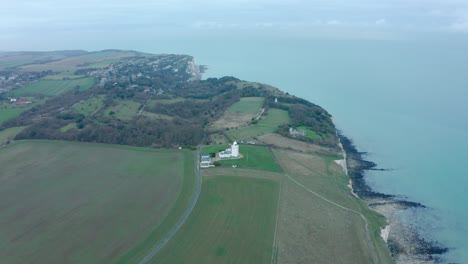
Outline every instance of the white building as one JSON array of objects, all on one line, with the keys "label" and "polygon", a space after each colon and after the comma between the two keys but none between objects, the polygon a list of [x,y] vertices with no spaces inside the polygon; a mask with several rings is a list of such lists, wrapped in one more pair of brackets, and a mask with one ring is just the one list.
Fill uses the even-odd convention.
[{"label": "white building", "polygon": [[239,157],[239,146],[236,141],[231,146],[231,147],[223,151],[219,152],[219,158],[223,159],[226,158],[235,158]]},{"label": "white building", "polygon": [[239,157],[239,146],[236,141],[234,141],[231,147],[231,156],[234,157]]}]

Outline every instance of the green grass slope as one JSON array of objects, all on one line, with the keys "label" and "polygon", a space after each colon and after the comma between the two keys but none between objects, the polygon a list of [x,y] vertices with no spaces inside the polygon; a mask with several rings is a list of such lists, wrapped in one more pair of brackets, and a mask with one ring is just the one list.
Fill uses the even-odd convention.
[{"label": "green grass slope", "polygon": [[240,101],[234,104],[226,110],[229,112],[234,113],[245,114],[249,114],[254,115],[259,112],[259,111],[262,106],[265,99],[262,97],[244,97],[240,99]]},{"label": "green grass slope", "polygon": [[288,111],[279,109],[269,109],[268,114],[259,121],[258,124],[248,125],[250,126],[230,130],[226,132],[227,136],[232,140],[242,140],[249,139],[269,133],[273,132],[281,125],[290,123],[290,119]]}]

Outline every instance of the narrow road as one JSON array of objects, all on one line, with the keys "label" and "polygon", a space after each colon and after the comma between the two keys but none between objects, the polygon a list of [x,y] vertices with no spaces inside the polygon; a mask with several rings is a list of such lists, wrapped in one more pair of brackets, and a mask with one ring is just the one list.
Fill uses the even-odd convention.
[{"label": "narrow road", "polygon": [[141,264],[147,263],[149,261],[164,247],[186,221],[193,210],[196,204],[200,194],[201,190],[201,179],[199,163],[200,151],[200,144],[195,152],[195,166],[196,182],[195,191],[190,204],[175,227],[170,231],[162,241],[155,245],[151,251],[138,263]]},{"label": "narrow road", "polygon": [[137,117],[141,115],[142,112],[146,106],[150,101],[152,96],[150,96],[146,102],[141,108],[137,115]]}]

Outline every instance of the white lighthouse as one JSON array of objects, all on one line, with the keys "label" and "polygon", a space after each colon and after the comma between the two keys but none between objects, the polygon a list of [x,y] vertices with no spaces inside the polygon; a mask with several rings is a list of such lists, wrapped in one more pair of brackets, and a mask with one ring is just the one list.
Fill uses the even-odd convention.
[{"label": "white lighthouse", "polygon": [[239,146],[236,141],[234,141],[231,147],[231,156],[234,157],[239,157]]}]

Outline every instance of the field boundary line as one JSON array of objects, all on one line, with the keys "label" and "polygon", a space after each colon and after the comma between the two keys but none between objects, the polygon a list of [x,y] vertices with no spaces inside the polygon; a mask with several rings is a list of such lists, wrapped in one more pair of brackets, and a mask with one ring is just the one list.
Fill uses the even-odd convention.
[{"label": "field boundary line", "polygon": [[93,116],[104,107],[104,105],[100,107],[91,114],[90,116]]},{"label": "field boundary line", "polygon": [[279,216],[280,206],[281,197],[282,183],[284,179],[284,176],[282,176],[279,185],[279,192],[277,202],[277,209],[276,216],[275,229],[273,242],[272,255],[271,260],[271,264],[276,264],[277,262],[278,257],[277,242],[277,233]]},{"label": "field boundary line", "polygon": [[141,107],[141,108],[138,113],[137,116],[138,117],[140,116],[146,106],[150,101],[151,99],[151,95],[146,102],[147,103],[144,103]]},{"label": "field boundary line", "polygon": [[374,247],[371,239],[370,232],[368,227],[369,225],[367,220],[363,214],[359,212],[341,205],[330,200],[313,191],[304,185],[293,178],[288,174],[285,174],[286,178],[287,177],[297,185],[321,199],[331,204],[344,210],[349,211],[358,215],[359,215],[364,222],[365,223],[365,227],[368,247],[369,247],[371,255],[372,255],[373,263],[378,263],[378,260],[375,254]]},{"label": "field boundary line", "polygon": [[151,260],[174,236],[186,221],[193,210],[198,200],[201,190],[202,179],[201,179],[199,163],[200,153],[200,144],[195,152],[195,171],[196,181],[195,192],[192,198],[191,202],[189,206],[182,216],[178,223],[173,228],[166,236],[162,241],[155,245],[151,251],[138,262],[138,264],[144,264]]}]

